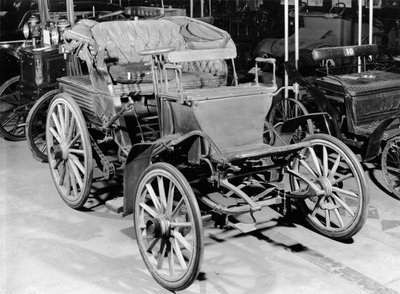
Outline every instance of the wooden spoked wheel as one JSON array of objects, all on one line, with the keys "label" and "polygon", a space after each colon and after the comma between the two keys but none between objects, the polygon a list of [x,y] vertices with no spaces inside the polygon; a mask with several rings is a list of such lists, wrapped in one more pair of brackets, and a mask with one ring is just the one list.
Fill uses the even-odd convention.
[{"label": "wooden spoked wheel", "polygon": [[25,122],[29,109],[33,104],[31,100],[23,96],[20,91],[19,86],[19,76],[15,76],[4,83],[0,88],[0,135],[6,139],[13,141],[19,141],[25,139]]},{"label": "wooden spoked wheel", "polygon": [[48,154],[48,160],[51,173],[58,191],[62,199],[71,207],[75,209],[79,209],[83,207],[89,195],[93,174],[93,162],[92,151],[87,126],[81,110],[73,99],[66,94],[62,93],[55,96],[48,109],[46,128],[46,139]]},{"label": "wooden spoked wheel", "polygon": [[382,173],[386,183],[392,192],[394,196],[400,199],[400,137],[395,137],[387,142],[384,149],[382,153],[381,160]]},{"label": "wooden spoked wheel", "polygon": [[[296,117],[308,114],[308,112],[304,105],[300,101],[290,98],[284,98],[273,105],[269,113],[268,120],[270,126],[276,127],[282,124],[288,120]],[[313,124],[311,120],[307,120],[305,125],[300,125],[295,131],[292,136],[291,143],[295,143],[299,142],[306,137],[314,133],[314,129]],[[264,136],[264,140],[267,141],[271,140],[269,136],[271,132],[266,132]],[[266,138],[266,133],[268,135]]]},{"label": "wooden spoked wheel", "polygon": [[302,195],[303,199],[298,201],[300,209],[304,214],[306,220],[313,229],[326,236],[338,240],[348,239],[359,231],[365,223],[368,214],[369,196],[367,184],[362,167],[354,154],[344,143],[333,137],[323,134],[315,134],[304,139],[311,142],[311,146],[303,149],[292,162],[287,170],[289,172],[291,188],[294,195]]},{"label": "wooden spoked wheel", "polygon": [[165,163],[155,163],[147,168],[140,178],[135,198],[134,215],[134,220],[137,242],[144,262],[155,280],[163,287],[172,291],[182,290],[190,286],[197,277],[200,269],[204,249],[202,223],[198,205],[192,189],[182,174],[172,165]]},{"label": "wooden spoked wheel", "polygon": [[59,90],[53,90],[43,95],[34,105],[29,112],[26,120],[25,129],[26,137],[34,158],[42,161],[47,162],[47,156],[46,133],[46,123],[47,111],[50,103],[52,99],[55,95],[59,93]]}]

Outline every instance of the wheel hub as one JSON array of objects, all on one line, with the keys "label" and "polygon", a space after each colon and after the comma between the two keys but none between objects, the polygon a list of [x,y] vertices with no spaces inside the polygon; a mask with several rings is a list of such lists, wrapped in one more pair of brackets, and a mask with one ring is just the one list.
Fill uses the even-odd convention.
[{"label": "wheel hub", "polygon": [[69,148],[66,146],[62,145],[56,145],[51,147],[50,149],[51,157],[55,160],[61,159],[66,160],[68,159],[69,153]]},{"label": "wheel hub", "polygon": [[331,195],[333,190],[332,189],[332,185],[329,179],[325,177],[324,177],[317,179],[317,182],[322,190],[324,191],[324,196],[329,196]]},{"label": "wheel hub", "polygon": [[158,216],[158,217],[151,219],[147,220],[146,225],[146,231],[148,236],[152,236],[153,238],[157,238],[162,237],[166,238],[170,236],[170,222],[163,217],[162,216]]}]

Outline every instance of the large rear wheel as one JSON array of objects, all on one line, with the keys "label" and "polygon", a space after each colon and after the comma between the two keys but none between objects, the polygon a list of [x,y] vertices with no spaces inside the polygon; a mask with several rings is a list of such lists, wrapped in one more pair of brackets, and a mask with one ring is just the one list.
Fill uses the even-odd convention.
[{"label": "large rear wheel", "polygon": [[0,88],[0,135],[6,139],[13,141],[19,141],[25,139],[25,121],[29,110],[33,103],[32,101],[23,95],[21,95],[19,84],[20,76],[15,76],[4,83]]},{"label": "large rear wheel", "polygon": [[88,198],[91,186],[93,174],[93,162],[92,151],[87,126],[83,115],[79,107],[73,99],[66,94],[62,93],[55,96],[48,109],[46,128],[46,139],[48,154],[48,160],[50,169],[54,182],[61,197],[69,206],[75,209],[81,209]]},{"label": "large rear wheel", "polygon": [[200,269],[204,250],[203,239],[202,222],[198,205],[192,189],[183,175],[172,165],[165,163],[155,163],[147,168],[140,178],[135,198],[134,215],[134,222],[137,240],[141,255],[148,269],[156,281],[163,287],[172,291],[182,290],[190,286],[197,277]]},{"label": "large rear wheel", "polygon": [[368,213],[369,197],[368,188],[363,169],[353,152],[343,143],[337,139],[325,134],[315,134],[304,139],[310,142],[310,146],[301,150],[291,163],[287,170],[290,176],[290,182],[293,196],[299,199],[298,204],[300,209],[309,225],[315,230],[328,237],[339,240],[348,239],[359,231],[365,223]]}]

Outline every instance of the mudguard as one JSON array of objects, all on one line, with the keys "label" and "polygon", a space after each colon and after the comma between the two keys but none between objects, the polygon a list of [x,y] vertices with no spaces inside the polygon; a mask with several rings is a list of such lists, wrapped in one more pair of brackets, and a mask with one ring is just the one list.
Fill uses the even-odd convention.
[{"label": "mudguard", "polygon": [[[400,113],[399,113],[383,121],[373,132],[370,136],[366,144],[365,143],[364,161],[367,161],[372,159],[376,157],[379,153],[381,147],[381,143],[383,135],[388,126],[395,120],[400,118]],[[395,136],[400,134],[400,128],[398,132],[393,132],[390,137],[384,139],[388,140],[394,137]]]},{"label": "mudguard", "polygon": [[130,151],[126,164],[124,171],[124,188],[123,211],[123,216],[133,213],[134,197],[139,179],[143,172],[150,164],[154,149],[158,144],[154,143],[135,144]]},{"label": "mudguard", "polygon": [[319,113],[313,113],[300,116],[290,119],[284,122],[280,129],[279,134],[282,138],[289,138],[288,142],[284,141],[288,144],[290,143],[290,139],[297,128],[301,125],[306,124],[307,120],[311,120],[313,122],[317,125],[322,127],[323,125],[324,129],[320,131],[331,135],[331,125],[332,117],[327,113],[321,112]]}]

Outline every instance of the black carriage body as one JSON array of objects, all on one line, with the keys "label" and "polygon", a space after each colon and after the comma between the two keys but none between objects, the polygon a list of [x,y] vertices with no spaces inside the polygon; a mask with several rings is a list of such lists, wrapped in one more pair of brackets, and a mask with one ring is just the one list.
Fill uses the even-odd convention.
[{"label": "black carriage body", "polygon": [[21,71],[20,84],[24,93],[29,93],[33,97],[40,97],[45,92],[58,87],[57,79],[66,75],[66,63],[62,54],[60,54],[58,46],[52,46],[47,48],[37,47],[28,47],[20,49],[20,67]]},{"label": "black carriage body", "polygon": [[[334,104],[340,105],[345,110],[348,132],[360,136],[368,138],[383,121],[397,114],[400,110],[400,74],[381,71],[368,71],[366,72],[324,77],[317,79],[317,84],[319,88],[323,90],[329,100]],[[382,139],[386,140],[396,134],[400,133],[396,126],[392,126],[387,129],[383,135]]]}]

